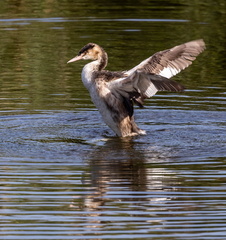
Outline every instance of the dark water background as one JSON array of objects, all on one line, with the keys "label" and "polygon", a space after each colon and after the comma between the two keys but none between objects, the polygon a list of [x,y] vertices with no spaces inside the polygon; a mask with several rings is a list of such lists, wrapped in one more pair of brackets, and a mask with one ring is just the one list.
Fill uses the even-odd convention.
[{"label": "dark water background", "polygon": [[[13,0],[0,2],[0,177],[0,239],[167,239],[226,239],[226,77],[225,0],[203,2],[183,0],[159,1],[126,0],[122,1],[78,1],[54,0],[32,1]],[[65,63],[77,54],[78,50],[89,42],[96,42],[105,48],[110,57],[108,70],[123,70],[130,69],[141,61],[159,50],[163,50],[181,43],[203,37],[207,45],[206,51],[199,56],[192,66],[173,78],[186,86],[187,90],[183,93],[160,93],[146,102],[146,109],[135,109],[138,126],[147,131],[147,135],[124,139],[116,138],[101,120],[80,80],[80,74],[84,61],[68,65]]]}]

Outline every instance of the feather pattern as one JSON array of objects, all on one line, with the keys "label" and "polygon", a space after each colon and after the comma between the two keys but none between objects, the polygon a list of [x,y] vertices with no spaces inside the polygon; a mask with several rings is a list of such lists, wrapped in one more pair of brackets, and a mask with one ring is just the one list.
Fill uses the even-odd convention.
[{"label": "feather pattern", "polygon": [[144,72],[138,70],[134,72],[134,73],[127,77],[118,79],[117,80],[108,82],[107,86],[110,91],[112,92],[116,92],[120,93],[124,97],[133,99],[135,103],[137,103],[138,106],[142,107],[144,98],[149,98],[156,94],[158,90],[159,91],[171,91],[180,92],[184,90],[184,87],[180,84],[174,81],[161,76]]},{"label": "feather pattern", "polygon": [[156,53],[152,56],[148,58],[135,67],[128,71],[127,70],[127,74],[130,74],[137,70],[157,74],[167,78],[171,78],[171,77],[176,75],[177,74],[182,70],[188,67],[205,48],[205,44],[203,40],[199,39],[194,41],[189,42],[179,45],[167,50],[161,51]]},{"label": "feather pattern", "polygon": [[102,47],[94,43],[89,43],[80,50],[77,56],[70,60],[68,63],[83,59],[92,61],[84,66],[82,72],[82,82],[89,92],[92,100],[102,116],[103,119],[108,126],[115,132],[117,136],[131,136],[139,134],[144,134],[145,132],[137,127],[133,117],[134,110],[133,105],[134,103],[140,107],[143,107],[144,100],[153,96],[159,91],[171,91],[180,92],[184,90],[184,88],[181,84],[169,79],[190,65],[205,48],[205,44],[203,40],[197,40],[182,44],[167,50],[161,51],[156,53],[128,71],[116,72],[112,72],[104,70],[107,64],[108,60],[107,54]]}]

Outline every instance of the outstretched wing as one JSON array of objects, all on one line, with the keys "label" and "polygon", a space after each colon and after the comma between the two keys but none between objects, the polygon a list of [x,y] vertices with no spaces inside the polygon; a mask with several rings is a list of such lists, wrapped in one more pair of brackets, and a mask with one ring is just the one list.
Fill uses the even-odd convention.
[{"label": "outstretched wing", "polygon": [[[111,94],[107,94],[106,96],[110,96],[114,99],[122,100],[124,106],[130,116],[134,115],[133,114],[133,102],[137,104],[138,106],[143,107],[143,103],[145,98],[149,98],[156,94],[158,90],[159,91],[173,91],[180,92],[184,90],[184,87],[180,84],[174,81],[169,79],[170,78],[178,73],[182,70],[191,65],[193,60],[205,49],[205,45],[204,41],[200,39],[183,44],[177,46],[170,49],[159,52],[155,54],[149,58],[145,60],[131,70],[124,72],[125,76],[113,81],[106,82],[106,86]],[[115,108],[114,100],[110,101],[107,101],[110,108]]]},{"label": "outstretched wing", "polygon": [[125,73],[129,75],[138,70],[145,72],[152,73],[168,78],[170,78],[175,75],[179,73],[179,72],[187,67],[192,64],[192,60],[193,62],[199,54],[205,49],[205,45],[204,40],[201,39],[189,42],[179,45],[167,50],[161,51],[156,53],[152,56],[145,60],[135,67]]},{"label": "outstretched wing", "polygon": [[156,94],[157,91],[174,91],[179,92],[184,90],[184,87],[180,84],[174,81],[161,76],[144,72],[137,70],[131,75],[127,77],[108,82],[107,85],[108,88],[113,95],[120,95],[123,99],[127,99],[127,101],[134,101],[138,106],[142,107],[143,105],[143,101],[145,98],[149,98]]}]

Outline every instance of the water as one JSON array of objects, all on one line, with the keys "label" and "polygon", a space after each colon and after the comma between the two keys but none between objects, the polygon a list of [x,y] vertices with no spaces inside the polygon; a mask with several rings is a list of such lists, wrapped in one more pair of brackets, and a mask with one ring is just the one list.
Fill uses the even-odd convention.
[{"label": "water", "polygon": [[[1,196],[0,239],[183,239],[226,239],[226,188],[225,184],[226,164],[226,152],[225,103],[226,99],[225,62],[225,4],[222,0],[216,4],[209,1],[201,4],[184,1],[167,3],[135,1],[126,2],[80,1],[73,2],[56,0],[38,2],[4,1],[0,3],[0,128]],[[160,93],[146,102],[144,109],[135,109],[136,121],[141,128],[147,131],[147,135],[121,139],[116,137],[101,120],[80,80],[80,73],[84,62],[67,65],[66,62],[77,54],[78,50],[89,42],[99,43],[107,50],[110,59],[108,69],[113,70],[129,69],[153,53],[197,38],[204,38],[207,44],[207,50],[197,58],[194,64],[173,79],[187,86],[185,93]]]}]

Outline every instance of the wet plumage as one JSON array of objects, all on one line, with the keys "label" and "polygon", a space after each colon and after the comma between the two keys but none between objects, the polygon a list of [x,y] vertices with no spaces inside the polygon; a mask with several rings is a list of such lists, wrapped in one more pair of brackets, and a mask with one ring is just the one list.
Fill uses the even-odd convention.
[{"label": "wet plumage", "polygon": [[180,92],[184,90],[184,88],[181,84],[169,79],[177,74],[182,70],[191,65],[193,60],[205,49],[205,45],[204,41],[200,39],[176,46],[170,49],[162,51],[156,53],[128,71],[114,72],[104,70],[108,62],[108,58],[107,54],[102,47],[94,43],[90,43],[86,45],[81,49],[76,57],[67,62],[69,63],[80,60],[92,60],[91,62],[85,65],[82,71],[82,80],[84,85],[88,90],[92,100],[102,116],[103,119],[108,126],[120,137],[131,136],[139,134],[145,134],[145,131],[139,129],[134,120],[133,112],[134,112],[133,104],[135,104],[143,108],[144,100],[151,97],[157,93],[157,91],[171,91]]}]

